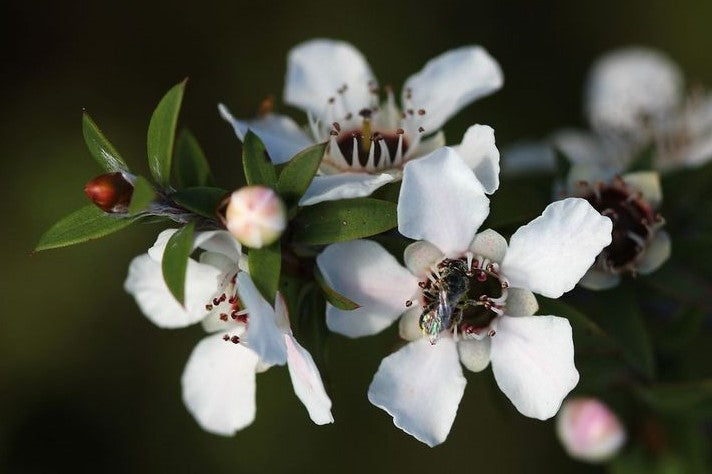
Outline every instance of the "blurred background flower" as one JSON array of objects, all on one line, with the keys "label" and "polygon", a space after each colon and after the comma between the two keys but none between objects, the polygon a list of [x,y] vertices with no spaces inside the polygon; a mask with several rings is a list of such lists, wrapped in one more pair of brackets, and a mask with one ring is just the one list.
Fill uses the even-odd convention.
[{"label": "blurred background flower", "polygon": [[[159,227],[148,224],[85,246],[29,255],[41,233],[69,211],[87,203],[83,185],[101,172],[86,151],[81,134],[81,109],[85,107],[135,170],[145,174],[145,135],[151,111],[166,90],[187,75],[190,79],[181,119],[196,134],[212,163],[216,184],[233,190],[240,175],[239,142],[215,110],[219,100],[230,104],[235,116],[252,117],[265,96],[282,92],[287,51],[300,41],[319,36],[348,40],[364,53],[383,84],[398,84],[438,53],[466,44],[483,44],[501,65],[505,75],[504,89],[468,107],[447,123],[445,133],[456,141],[473,122],[492,125],[501,144],[523,137],[542,137],[563,125],[585,127],[580,94],[590,65],[601,53],[620,46],[642,44],[663,50],[685,71],[687,84],[712,84],[710,20],[712,4],[692,1],[568,2],[453,2],[296,2],[139,2],[131,0],[122,3],[6,2],[0,8],[3,60],[0,64],[1,142],[4,146],[2,214],[8,219],[3,236],[2,296],[4,304],[0,334],[0,462],[1,472],[236,472],[380,472],[402,470],[430,472],[461,467],[486,472],[602,472],[602,467],[581,465],[563,455],[551,422],[544,423],[517,416],[489,377],[467,376],[473,401],[462,404],[447,443],[433,451],[393,427],[390,417],[369,405],[366,392],[371,376],[397,336],[396,326],[375,337],[353,341],[334,334],[327,342],[325,376],[336,423],[315,428],[291,391],[287,370],[271,370],[260,377],[258,416],[251,427],[228,439],[202,432],[182,406],[178,379],[201,328],[175,332],[158,330],[139,311],[122,286],[129,260],[152,243]],[[695,377],[712,376],[709,331],[682,345],[669,338],[660,368]],[[652,421],[637,431],[653,451],[669,442]],[[503,183],[494,206],[505,207],[513,186]],[[298,111],[277,103],[276,110],[300,118]],[[540,213],[545,204],[532,199],[532,216]],[[657,299],[649,310],[665,313]],[[517,200],[527,199],[527,191],[518,189]],[[672,457],[667,464],[684,473]]]}]

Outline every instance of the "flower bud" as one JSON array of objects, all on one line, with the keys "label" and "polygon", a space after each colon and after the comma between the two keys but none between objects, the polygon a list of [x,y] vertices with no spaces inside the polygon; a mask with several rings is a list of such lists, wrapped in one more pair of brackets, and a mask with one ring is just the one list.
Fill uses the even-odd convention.
[{"label": "flower bud", "polygon": [[224,213],[224,223],[230,233],[245,246],[255,248],[260,248],[271,244],[279,238],[286,226],[286,209],[280,197],[270,188],[258,185],[244,187],[232,193],[227,202]]},{"label": "flower bud", "polygon": [[98,176],[88,182],[85,186],[84,191],[87,196],[94,204],[105,212],[112,213],[126,212],[132,196],[133,190],[133,186],[121,172],[114,172]]},{"label": "flower bud", "polygon": [[557,434],[565,449],[571,457],[579,460],[591,462],[604,462],[615,456],[626,440],[626,432],[617,416],[602,402],[594,398],[579,397],[566,400],[563,404],[557,416],[556,427]]}]

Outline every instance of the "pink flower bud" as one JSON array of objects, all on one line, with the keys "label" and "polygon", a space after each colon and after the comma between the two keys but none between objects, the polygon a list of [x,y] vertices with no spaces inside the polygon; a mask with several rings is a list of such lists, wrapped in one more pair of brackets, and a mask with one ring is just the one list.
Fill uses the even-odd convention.
[{"label": "pink flower bud", "polygon": [[224,215],[224,222],[229,232],[246,247],[260,248],[271,244],[279,238],[286,226],[286,209],[280,197],[270,188],[258,185],[244,187],[232,193],[227,202]]},{"label": "pink flower bud", "polygon": [[132,196],[133,190],[133,186],[124,176],[121,172],[114,172],[98,176],[88,182],[85,186],[84,191],[87,196],[94,204],[105,212],[111,213],[126,212]]},{"label": "pink flower bud", "polygon": [[568,399],[564,402],[557,416],[556,426],[557,434],[565,449],[571,457],[579,460],[591,462],[604,462],[615,456],[626,440],[626,432],[617,416],[602,402],[594,398],[579,397]]}]

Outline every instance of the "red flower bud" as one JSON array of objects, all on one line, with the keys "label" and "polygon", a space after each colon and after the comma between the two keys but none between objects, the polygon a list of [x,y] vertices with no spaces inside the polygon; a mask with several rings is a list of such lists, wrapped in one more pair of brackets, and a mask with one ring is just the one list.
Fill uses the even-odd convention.
[{"label": "red flower bud", "polygon": [[132,196],[133,190],[133,185],[125,178],[121,172],[114,172],[101,175],[96,177],[88,182],[85,186],[84,191],[87,196],[94,204],[105,212],[111,213],[126,212]]}]

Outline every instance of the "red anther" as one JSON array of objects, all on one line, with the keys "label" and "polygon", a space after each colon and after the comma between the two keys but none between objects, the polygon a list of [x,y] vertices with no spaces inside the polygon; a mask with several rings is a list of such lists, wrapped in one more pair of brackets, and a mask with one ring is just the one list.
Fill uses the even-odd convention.
[{"label": "red anther", "polygon": [[226,341],[230,340],[230,336],[226,334],[225,335],[224,334],[222,338],[225,342]]},{"label": "red anther", "polygon": [[213,305],[211,304],[206,304],[205,307],[206,311],[211,311],[213,309]]},{"label": "red anther", "polygon": [[399,127],[396,131],[396,134],[399,135],[403,135],[405,133],[404,129],[400,128]]},{"label": "red anther", "polygon": [[238,298],[234,295],[228,299],[228,303],[232,305],[234,305],[236,303],[237,299]]},{"label": "red anther", "polygon": [[338,136],[339,134],[339,132],[335,130],[332,130],[328,133],[330,133],[330,136]]},{"label": "red anther", "polygon": [[222,294],[221,294],[220,298],[220,302],[224,302],[227,298],[225,293],[224,293]]},{"label": "red anther", "polygon": [[238,314],[239,310],[234,310],[230,313],[230,317],[234,320],[236,320],[238,318]]},{"label": "red anther", "polygon": [[412,300],[408,300],[407,302],[406,300],[405,306],[407,307],[411,307],[413,303],[413,301]]},{"label": "red anther", "polygon": [[241,314],[243,315],[238,315],[236,319],[238,323],[239,322],[245,324],[247,324],[248,320],[248,315],[246,314]]},{"label": "red anther", "polygon": [[409,108],[409,109],[406,110],[407,114],[412,116],[413,114],[414,116],[414,110]]},{"label": "red anther", "polygon": [[419,116],[420,114],[421,116],[426,114],[426,113],[425,109],[421,109],[423,108],[419,109],[418,110],[417,112]]},{"label": "red anther", "polygon": [[240,342],[240,338],[237,336],[232,336],[230,339],[230,341],[234,344],[238,344]]},{"label": "red anther", "polygon": [[423,289],[426,288],[426,282],[420,281],[422,282],[418,282],[418,286]]},{"label": "red anther", "polygon": [[337,122],[333,122],[332,127],[338,132],[342,131],[341,130],[341,127],[339,123]]},{"label": "red anther", "polygon": [[328,99],[328,103],[330,104],[333,104],[335,101],[335,97],[331,97]]},{"label": "red anther", "polygon": [[121,172],[114,172],[105,174],[98,176],[86,183],[84,190],[87,197],[98,207],[107,213],[126,212],[132,196],[133,190],[133,186],[124,176]]},{"label": "red anther", "polygon": [[359,115],[363,117],[364,118],[370,118],[372,114],[372,110],[367,108],[366,108],[359,110]]},{"label": "red anther", "polygon": [[351,120],[353,116],[354,115],[350,112],[346,114],[345,119],[346,120]]},{"label": "red anther", "polygon": [[426,130],[421,126],[418,128],[418,130],[421,134],[422,133]]},{"label": "red anther", "polygon": [[225,321],[229,320],[228,319],[228,315],[225,313],[221,313],[219,316],[220,320]]},{"label": "red anther", "polygon": [[477,275],[477,280],[480,282],[485,282],[487,279],[487,275],[484,271],[480,271]]},{"label": "red anther", "polygon": [[220,299],[216,297],[212,300],[213,306],[215,306],[219,305],[221,301],[220,300]]}]

